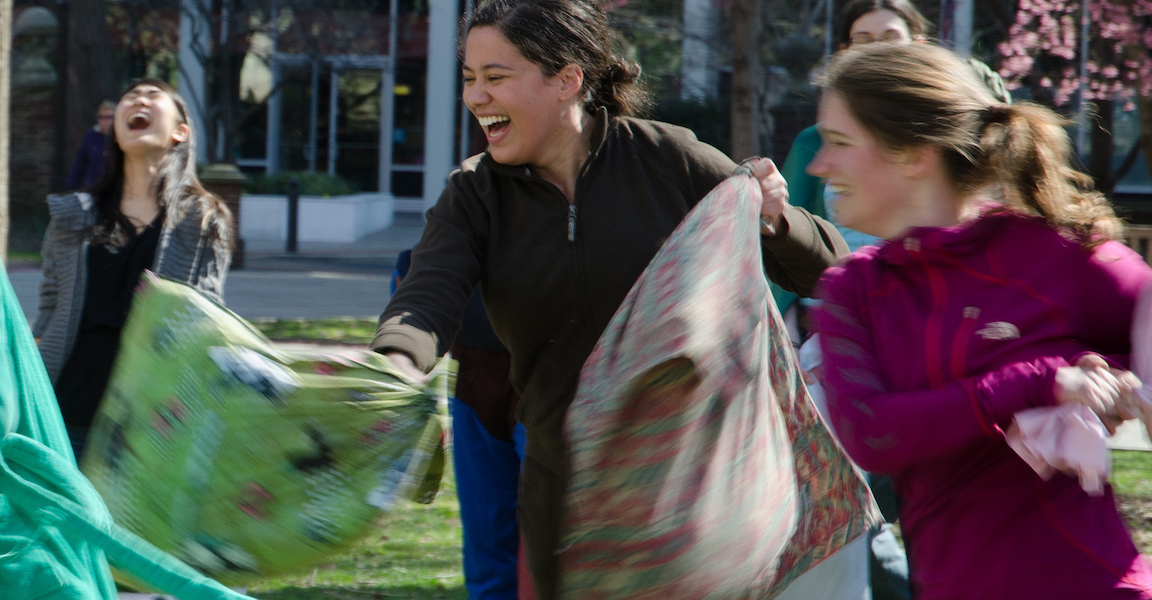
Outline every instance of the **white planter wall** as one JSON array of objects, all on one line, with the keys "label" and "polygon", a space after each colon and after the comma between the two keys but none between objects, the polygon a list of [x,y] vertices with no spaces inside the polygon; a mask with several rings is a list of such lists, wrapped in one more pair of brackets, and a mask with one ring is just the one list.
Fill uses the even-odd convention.
[{"label": "white planter wall", "polygon": [[[395,209],[395,200],[391,195],[371,192],[342,196],[327,197],[311,196],[300,196],[299,203],[297,241],[302,242],[319,242],[342,243],[353,242],[371,233],[391,226]],[[240,196],[240,235],[244,240],[275,241],[285,241],[287,237],[287,197],[280,195],[261,195],[248,194]]]}]

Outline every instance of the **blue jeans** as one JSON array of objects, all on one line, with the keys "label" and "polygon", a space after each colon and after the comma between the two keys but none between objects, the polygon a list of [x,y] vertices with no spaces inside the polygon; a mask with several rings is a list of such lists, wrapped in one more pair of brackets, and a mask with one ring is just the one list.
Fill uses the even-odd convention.
[{"label": "blue jeans", "polygon": [[[891,526],[886,524],[872,529],[869,535],[871,550],[871,586],[873,600],[907,600],[911,598],[910,575],[907,557],[891,530]],[[890,477],[876,474],[868,474],[867,480],[885,520],[891,523],[898,519],[898,500]]]},{"label": "blue jeans", "polygon": [[516,600],[518,596],[517,585],[517,567],[519,544],[519,532],[517,522],[517,491],[525,438],[524,427],[518,423],[513,431],[514,442],[505,442],[493,437],[484,429],[472,408],[454,398],[450,402],[453,433],[453,453],[463,533],[463,562],[466,588],[469,600]]}]

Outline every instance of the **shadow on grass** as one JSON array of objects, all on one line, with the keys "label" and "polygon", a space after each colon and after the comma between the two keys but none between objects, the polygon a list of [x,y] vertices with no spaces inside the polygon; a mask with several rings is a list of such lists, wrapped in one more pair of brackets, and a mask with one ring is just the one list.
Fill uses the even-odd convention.
[{"label": "shadow on grass", "polygon": [[420,600],[466,600],[467,593],[464,587],[438,588],[423,586],[341,586],[322,585],[306,587],[286,587],[266,592],[250,592],[259,600],[357,600],[398,598]]}]

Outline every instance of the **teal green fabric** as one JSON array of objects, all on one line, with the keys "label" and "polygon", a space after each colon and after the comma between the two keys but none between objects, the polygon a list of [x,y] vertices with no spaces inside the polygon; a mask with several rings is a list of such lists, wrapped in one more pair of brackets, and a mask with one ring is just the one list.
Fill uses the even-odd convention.
[{"label": "teal green fabric", "polygon": [[0,560],[0,587],[7,597],[36,598],[115,598],[115,590],[104,555],[89,543],[69,538],[59,526],[59,519],[34,493],[24,494],[31,487],[51,491],[56,497],[82,503],[92,508],[91,515],[103,525],[111,521],[92,489],[77,480],[79,473],[49,379],[7,275],[3,269],[0,284],[3,314],[3,338],[0,342],[0,434]]},{"label": "teal green fabric", "polygon": [[[806,169],[821,147],[821,141],[816,126],[811,126],[800,132],[795,139],[785,161],[779,170],[789,186],[789,204],[806,209],[810,213],[817,216],[827,217],[823,199],[823,179],[806,174]],[[785,313],[798,296],[781,288],[772,282],[770,289],[781,314]]]},{"label": "teal green fabric", "polygon": [[788,155],[780,170],[789,185],[789,201],[792,205],[804,208],[814,215],[825,216],[825,209],[823,199],[823,180],[806,172],[807,167],[821,148],[822,143],[816,126],[810,126],[799,133],[794,140]]},{"label": "teal green fabric", "polygon": [[0,437],[0,586],[5,598],[36,600],[114,600],[117,596],[108,560],[148,584],[186,600],[240,600],[246,598],[201,575],[146,542],[114,525],[99,495],[78,470],[45,368],[7,275],[0,264],[0,306],[3,310],[3,338],[0,342]]},{"label": "teal green fabric", "polygon": [[0,285],[4,323],[0,348],[4,358],[0,362],[0,398],[3,402],[0,412],[0,433],[21,435],[36,441],[75,464],[75,459],[57,406],[53,389],[44,367],[21,308],[9,281],[6,270],[0,265],[1,278]]},{"label": "teal green fabric", "polygon": [[82,467],[118,523],[200,571],[233,586],[259,578],[311,568],[379,530],[376,522],[399,501],[432,502],[443,474],[444,408],[452,377],[450,369],[435,369],[428,385],[407,380],[384,355],[365,350],[284,352],[243,320],[188,285],[146,274],[136,291],[112,377],[88,439]]}]

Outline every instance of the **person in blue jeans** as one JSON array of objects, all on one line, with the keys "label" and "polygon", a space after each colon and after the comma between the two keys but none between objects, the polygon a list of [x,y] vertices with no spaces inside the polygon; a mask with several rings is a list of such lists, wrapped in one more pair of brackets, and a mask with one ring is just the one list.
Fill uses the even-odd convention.
[{"label": "person in blue jeans", "polygon": [[[463,536],[463,562],[466,589],[470,600],[514,600],[518,598],[518,563],[520,536],[517,521],[517,506],[520,469],[524,454],[525,430],[514,418],[518,397],[509,379],[510,355],[492,330],[477,287],[467,305],[460,330],[449,352],[459,363],[455,397],[450,400],[454,460]],[[410,251],[405,250],[398,258],[392,281],[393,292],[410,267]]]}]

